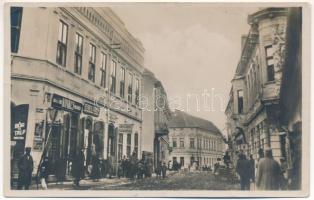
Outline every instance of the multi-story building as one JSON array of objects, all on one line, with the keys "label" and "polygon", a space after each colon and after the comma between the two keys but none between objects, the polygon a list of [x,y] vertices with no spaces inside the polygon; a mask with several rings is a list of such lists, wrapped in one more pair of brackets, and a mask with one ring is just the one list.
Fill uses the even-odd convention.
[{"label": "multi-story building", "polygon": [[168,138],[169,130],[168,125],[171,118],[171,112],[169,108],[167,96],[166,92],[161,82],[155,77],[153,73],[146,69],[143,74],[143,98],[143,107],[142,105],[143,113],[143,126],[142,133],[143,137],[142,144],[142,150],[153,153],[154,161],[154,167],[156,167],[158,162],[168,161],[169,149],[169,145]]},{"label": "multi-story building", "polygon": [[217,159],[218,158],[222,158],[225,150],[225,144],[223,138],[223,136],[217,127],[211,122],[201,118],[196,117],[182,111],[177,110],[172,114],[172,118],[169,125],[170,132],[169,133],[169,142],[172,149],[169,156],[169,161],[176,162],[180,164],[182,168],[187,168],[196,162],[200,166],[213,166]]},{"label": "multi-story building", "polygon": [[288,11],[286,50],[283,71],[283,76],[280,91],[280,98],[279,102],[280,106],[280,123],[284,130],[281,135],[285,140],[285,144],[282,145],[286,152],[285,157],[287,164],[288,178],[291,179],[289,187],[291,189],[301,189],[302,177],[302,163],[307,166],[306,160],[302,161],[302,138],[304,138],[302,135],[302,61],[302,8],[289,8]]},{"label": "multi-story building", "polygon": [[227,129],[232,142],[232,152],[242,150],[247,154],[251,154],[258,159],[258,152],[261,152],[266,146],[271,147],[275,158],[279,160],[280,157],[285,156],[284,139],[280,126],[279,117],[279,101],[282,72],[286,42],[287,8],[267,8],[262,9],[248,17],[248,22],[251,26],[248,35],[242,37],[242,53],[234,76],[232,80],[232,85],[229,102],[225,112],[228,118]]},{"label": "multi-story building", "polygon": [[140,159],[142,131],[142,113],[139,107],[139,98],[141,94],[144,49],[140,41],[135,38],[128,32],[123,23],[115,13],[109,8],[75,7],[11,7],[11,118],[12,122],[11,147],[12,170],[16,169],[16,161],[23,152],[25,147],[31,147],[34,160],[35,172],[43,154],[49,157],[51,174],[56,170],[56,163],[61,160],[65,162],[63,170],[66,174],[71,175],[71,162],[76,153],[80,150],[84,150],[86,166],[90,163],[92,154],[98,155],[100,159],[110,160],[114,166],[123,155],[130,155],[134,150]]}]

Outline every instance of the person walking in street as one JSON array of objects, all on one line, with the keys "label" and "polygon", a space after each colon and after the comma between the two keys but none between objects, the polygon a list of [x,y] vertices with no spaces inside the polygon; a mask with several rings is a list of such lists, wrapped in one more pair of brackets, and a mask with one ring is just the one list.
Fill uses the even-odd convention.
[{"label": "person walking in street", "polygon": [[288,168],[285,158],[280,158],[280,163],[281,175],[280,188],[283,190],[287,190],[288,186],[288,182],[287,175],[286,176],[287,172],[287,168]]},{"label": "person walking in street", "polygon": [[101,168],[100,165],[100,161],[97,155],[95,153],[92,157],[92,162],[91,177],[93,181],[99,181],[101,173],[100,168]]},{"label": "person walking in street", "polygon": [[250,156],[250,160],[251,174],[250,172],[251,176],[252,177],[250,177],[252,181],[252,183],[255,183],[255,161],[252,154]]},{"label": "person walking in street", "polygon": [[56,184],[61,183],[62,185],[65,179],[66,171],[66,159],[61,157],[58,160],[57,158],[56,164],[57,168],[56,166]]},{"label": "person walking in street", "polygon": [[167,167],[165,162],[164,161],[161,168],[162,178],[165,179],[166,177]]},{"label": "person walking in street", "polygon": [[126,165],[127,164],[126,161],[127,163],[126,156],[124,155],[122,160],[121,163],[122,173],[122,177],[124,177],[124,179],[127,175],[126,170],[127,170]]},{"label": "person walking in street", "polygon": [[18,190],[22,190],[23,188],[26,190],[28,190],[30,185],[31,185],[32,176],[33,168],[33,159],[31,155],[30,156],[31,149],[30,147],[26,147],[25,152],[25,154],[19,159],[18,164],[19,173],[18,178]]},{"label": "person walking in street", "polygon": [[280,182],[281,172],[279,163],[273,159],[272,153],[272,149],[266,149],[265,152],[265,157],[260,159],[257,170],[256,185],[259,190],[279,190],[280,186]]},{"label": "person walking in street", "polygon": [[158,161],[157,166],[155,171],[156,173],[156,178],[159,179],[161,178],[161,172],[162,168],[161,170],[162,165],[161,167],[161,161]]},{"label": "person walking in street", "polygon": [[79,183],[82,178],[84,178],[85,173],[84,166],[85,157],[83,151],[84,150],[82,150],[78,152],[74,159],[73,164],[73,173],[74,179],[75,177],[74,184],[77,186],[79,186]]},{"label": "person walking in street", "polygon": [[49,169],[48,171],[49,163],[48,157],[45,157],[40,167],[40,179],[41,185],[44,190],[48,189],[47,184],[48,175]]},{"label": "person walking in street", "polygon": [[241,154],[240,152],[238,162],[237,160],[236,170],[240,177],[240,180],[241,190],[250,190],[250,184],[251,170],[251,166],[250,162],[242,152]]}]

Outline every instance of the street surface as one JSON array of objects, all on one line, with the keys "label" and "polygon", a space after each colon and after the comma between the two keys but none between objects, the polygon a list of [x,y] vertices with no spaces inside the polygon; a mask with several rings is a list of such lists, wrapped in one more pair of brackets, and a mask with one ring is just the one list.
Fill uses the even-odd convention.
[{"label": "street surface", "polygon": [[[102,179],[98,182],[94,182],[91,180],[82,180],[79,187],[74,186],[72,182],[67,182],[62,185],[57,185],[53,183],[48,185],[48,189],[57,190],[117,190],[240,190],[239,183],[233,184],[225,180],[216,180],[211,172],[186,172],[182,171],[180,172],[170,172],[169,176],[165,179],[156,179],[155,177],[142,179],[130,180],[125,178],[119,179],[116,178],[112,179]],[[31,188],[36,190],[36,185]]]}]

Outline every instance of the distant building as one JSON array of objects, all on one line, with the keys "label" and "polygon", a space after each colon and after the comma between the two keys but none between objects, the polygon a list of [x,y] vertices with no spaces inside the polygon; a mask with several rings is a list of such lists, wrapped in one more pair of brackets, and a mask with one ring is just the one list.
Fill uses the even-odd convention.
[{"label": "distant building", "polygon": [[86,166],[90,164],[92,154],[96,154],[100,159],[111,160],[115,170],[118,160],[125,155],[130,155],[134,150],[141,158],[142,118],[142,112],[139,106],[139,97],[142,92],[141,88],[144,58],[144,49],[141,43],[129,33],[120,19],[110,8],[75,7],[11,7],[11,116],[12,123],[11,148],[12,170],[16,172],[16,161],[23,153],[26,146],[32,147],[32,154],[34,159],[35,173],[43,154],[46,154],[49,158],[51,174],[54,174],[57,167],[58,160],[65,160],[64,173],[71,176],[71,163],[77,151],[84,150]]},{"label": "distant building", "polygon": [[287,8],[266,8],[254,13],[248,17],[248,22],[251,27],[247,36],[242,38],[243,45],[240,60],[236,68],[235,74],[232,80],[232,87],[230,92],[229,101],[225,113],[227,116],[227,131],[229,135],[230,142],[229,147],[233,155],[233,159],[236,159],[235,154],[241,150],[247,155],[252,154],[255,159],[259,158],[258,154],[266,148],[271,146],[275,160],[286,156],[285,143],[285,139],[279,118],[280,110],[280,89],[282,82],[282,77],[284,66],[286,44],[287,12]]},{"label": "distant building", "polygon": [[223,136],[217,127],[211,122],[204,119],[193,116],[182,111],[177,110],[172,114],[172,118],[169,125],[170,131],[169,135],[169,139],[170,145],[172,149],[169,156],[169,161],[177,161],[182,167],[187,168],[195,162],[200,166],[213,166],[217,159],[218,158],[222,158],[225,150],[225,144],[223,140]]},{"label": "distant building", "polygon": [[168,125],[171,118],[171,112],[168,105],[168,101],[166,92],[161,82],[155,77],[153,73],[146,69],[143,74],[143,104],[142,108],[143,110],[143,125],[142,130],[143,136],[142,145],[142,151],[149,153],[150,151],[153,155],[154,165],[156,167],[158,162],[164,162],[168,160],[169,148],[169,143],[168,138],[169,130]]}]

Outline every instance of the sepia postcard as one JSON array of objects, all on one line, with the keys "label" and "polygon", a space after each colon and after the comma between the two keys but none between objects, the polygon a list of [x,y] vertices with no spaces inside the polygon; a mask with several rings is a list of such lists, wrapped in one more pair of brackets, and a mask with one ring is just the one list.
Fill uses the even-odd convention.
[{"label": "sepia postcard", "polygon": [[145,2],[123,2],[74,3],[4,2],[4,128],[3,132],[4,150],[4,196],[9,197],[305,197],[309,195],[310,153],[310,3],[262,2],[243,3],[229,2]]}]

